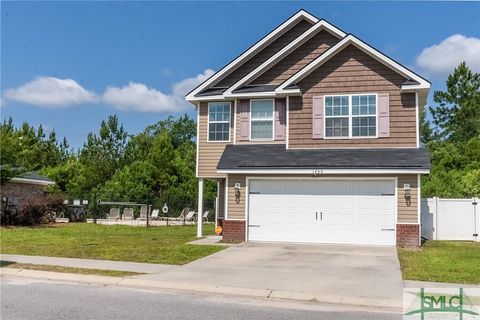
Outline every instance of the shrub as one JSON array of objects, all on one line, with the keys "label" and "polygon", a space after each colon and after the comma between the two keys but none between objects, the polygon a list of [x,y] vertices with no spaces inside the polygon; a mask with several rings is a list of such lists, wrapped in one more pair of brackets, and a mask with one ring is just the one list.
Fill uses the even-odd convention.
[{"label": "shrub", "polygon": [[2,212],[1,223],[5,225],[34,225],[51,221],[51,213],[61,212],[63,209],[63,198],[59,195],[55,194],[51,194],[46,196],[32,196],[25,198],[24,203],[20,208],[6,210]]}]

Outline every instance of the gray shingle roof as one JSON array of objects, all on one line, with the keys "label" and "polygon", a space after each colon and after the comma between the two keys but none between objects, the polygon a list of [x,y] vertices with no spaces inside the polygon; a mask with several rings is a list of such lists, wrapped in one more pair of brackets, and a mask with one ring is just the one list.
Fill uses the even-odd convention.
[{"label": "gray shingle roof", "polygon": [[197,94],[196,96],[201,97],[205,96],[209,96],[222,95],[225,90],[229,88],[225,87],[212,87],[214,88],[209,88]]},{"label": "gray shingle roof", "polygon": [[18,176],[18,178],[29,179],[33,180],[46,181],[54,182],[55,181],[51,179],[45,176],[44,176],[32,171],[33,172],[27,172]]},{"label": "gray shingle roof", "polygon": [[264,85],[246,85],[239,88],[233,91],[235,93],[247,93],[266,92],[273,91],[279,86],[277,85],[270,85],[266,84]]},{"label": "gray shingle roof", "polygon": [[273,168],[347,168],[351,169],[358,168],[397,169],[395,168],[426,169],[430,169],[430,161],[429,156],[426,150],[422,148],[376,148],[354,149],[304,149],[286,150],[285,145],[263,144],[251,144],[247,145],[227,145],[218,164],[217,169]]}]

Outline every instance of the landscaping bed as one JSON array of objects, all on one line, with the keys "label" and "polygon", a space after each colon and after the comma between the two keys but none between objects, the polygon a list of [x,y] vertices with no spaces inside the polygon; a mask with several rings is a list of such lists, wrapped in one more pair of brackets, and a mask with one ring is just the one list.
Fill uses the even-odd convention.
[{"label": "landscaping bed", "polygon": [[420,249],[414,249],[398,248],[398,253],[403,276],[404,280],[417,280],[439,282],[459,283],[470,284],[480,284],[480,243],[459,241],[427,241]]},{"label": "landscaping bed", "polygon": [[[185,243],[196,239],[196,226],[135,227],[118,225],[111,226],[82,223],[69,223],[35,227],[23,227],[1,228],[1,247],[0,252],[6,254],[34,255],[43,256],[77,258],[138,262],[169,264],[184,264],[225,249],[221,246],[209,245],[193,245]],[[213,234],[214,230],[214,225],[204,225],[204,235]]]}]

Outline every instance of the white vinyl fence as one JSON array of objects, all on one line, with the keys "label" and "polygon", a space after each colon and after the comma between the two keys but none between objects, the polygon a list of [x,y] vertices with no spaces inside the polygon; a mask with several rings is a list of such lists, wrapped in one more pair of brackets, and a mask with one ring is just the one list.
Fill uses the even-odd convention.
[{"label": "white vinyl fence", "polygon": [[480,241],[478,234],[480,231],[480,209],[479,198],[459,199],[443,199],[435,197],[421,200],[421,229],[422,237],[432,240],[457,240]]}]

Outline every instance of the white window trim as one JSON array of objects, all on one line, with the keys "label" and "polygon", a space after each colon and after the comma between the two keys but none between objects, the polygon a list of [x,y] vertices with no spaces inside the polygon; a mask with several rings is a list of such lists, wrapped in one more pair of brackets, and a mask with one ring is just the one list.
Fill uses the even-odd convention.
[{"label": "white window trim", "polygon": [[229,118],[228,122],[229,134],[229,139],[227,140],[210,140],[209,137],[209,124],[212,123],[226,123],[226,121],[210,121],[209,116],[210,112],[210,108],[212,104],[218,103],[220,102],[209,102],[208,104],[207,117],[207,142],[212,143],[227,143],[231,141],[231,134],[232,136],[231,130],[232,106],[230,101],[225,102],[221,101],[220,103],[228,103],[229,105]]},{"label": "white window trim", "polygon": [[[323,128],[324,132],[323,133],[324,139],[331,140],[354,139],[374,139],[378,138],[378,93],[352,93],[348,94],[326,95],[324,97],[323,122]],[[373,94],[376,98],[376,108],[375,112],[376,124],[376,129],[375,136],[352,136],[352,119],[355,117],[373,117],[373,115],[352,115],[352,96],[368,96]],[[349,112],[348,116],[343,115],[333,116],[327,116],[325,111],[326,107],[326,98],[331,97],[345,97],[347,95],[349,103],[348,109],[349,107]],[[331,137],[327,137],[326,132],[326,121],[327,117],[330,118],[349,118],[348,125],[349,123],[348,130],[348,136]]]},{"label": "white window trim", "polygon": [[[250,110],[249,133],[249,137],[250,141],[274,141],[275,133],[275,99],[250,99]],[[268,121],[271,120],[266,118],[264,119],[254,119],[252,120],[252,102],[255,101],[272,101],[272,119],[271,117],[272,124],[272,138],[253,138],[252,140],[252,133],[251,129],[252,125],[252,121]]]}]

